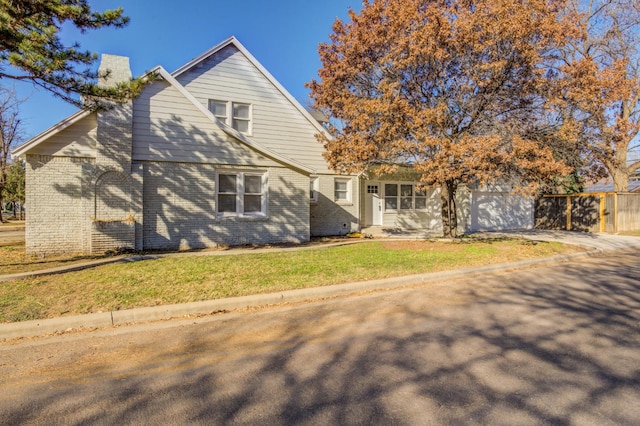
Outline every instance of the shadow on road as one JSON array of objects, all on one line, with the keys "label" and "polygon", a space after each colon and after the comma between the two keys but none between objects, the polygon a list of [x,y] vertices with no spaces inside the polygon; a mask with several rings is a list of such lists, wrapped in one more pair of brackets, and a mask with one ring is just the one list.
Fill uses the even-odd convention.
[{"label": "shadow on road", "polygon": [[[640,267],[635,253],[626,253],[578,263],[488,276],[471,282],[462,280],[434,286],[382,293],[270,311],[232,315],[222,320],[172,329],[176,337],[157,344],[163,333],[108,349],[109,338],[99,339],[77,359],[60,362],[46,382],[17,377],[10,389],[25,385],[0,404],[0,414],[6,424],[45,423],[52,418],[71,423],[189,422],[215,424],[254,424],[259,422],[289,424],[635,424],[640,416]],[[29,395],[29,404],[10,404],[22,394]]]}]

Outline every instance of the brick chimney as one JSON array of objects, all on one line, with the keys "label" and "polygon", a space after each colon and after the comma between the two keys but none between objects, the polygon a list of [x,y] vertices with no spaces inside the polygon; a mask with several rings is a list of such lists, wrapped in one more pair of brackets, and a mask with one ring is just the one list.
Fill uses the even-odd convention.
[{"label": "brick chimney", "polygon": [[[132,135],[132,102],[128,101],[121,104],[115,104],[109,109],[98,112],[97,144],[96,161],[98,165],[107,166],[125,173],[129,173],[131,169]],[[102,54],[99,69],[100,73],[108,72],[108,76],[100,78],[98,84],[107,87],[113,87],[119,83],[129,81],[132,76],[128,57],[106,54]]]},{"label": "brick chimney", "polygon": [[108,73],[107,77],[100,77],[98,85],[106,87],[114,87],[117,83],[124,82],[131,80],[132,76],[128,57],[108,54],[102,54],[99,69],[99,73],[102,74]]},{"label": "brick chimney", "polygon": [[[91,253],[102,253],[107,250],[115,250],[123,248],[141,250],[143,245],[142,220],[142,165],[132,163],[133,124],[133,102],[129,100],[120,103],[106,103],[106,108],[97,110],[96,156],[93,185],[93,199],[89,209],[94,219],[91,224]],[[100,79],[98,84],[104,87],[114,87],[117,83],[129,81],[132,76],[129,64],[129,58],[121,56],[102,54],[99,72],[109,71],[107,77]]]}]

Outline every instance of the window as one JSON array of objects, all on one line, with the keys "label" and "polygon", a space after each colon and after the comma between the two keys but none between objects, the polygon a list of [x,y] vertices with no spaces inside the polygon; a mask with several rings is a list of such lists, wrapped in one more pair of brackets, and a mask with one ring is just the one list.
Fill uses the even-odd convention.
[{"label": "window", "polygon": [[233,103],[232,127],[242,133],[250,134],[250,104]]},{"label": "window", "polygon": [[244,175],[244,213],[262,213],[262,176],[258,175]]},{"label": "window", "polygon": [[421,189],[419,190],[416,186],[415,191],[415,209],[418,210],[425,210],[427,207],[426,200],[427,202],[427,194],[425,189]]},{"label": "window", "polygon": [[351,179],[336,178],[334,182],[334,197],[336,202],[340,202],[347,203],[351,201]]},{"label": "window", "polygon": [[250,134],[252,130],[251,125],[251,106],[250,104],[217,100],[209,100],[209,109],[216,118],[240,132],[246,134]]},{"label": "window", "polygon": [[397,184],[385,184],[385,210],[396,210],[398,207],[398,202],[397,198],[398,192],[398,188]]},{"label": "window", "polygon": [[425,210],[427,207],[427,194],[424,189],[418,190],[413,184],[405,183],[387,183],[384,187],[385,210]]},{"label": "window", "polygon": [[400,184],[400,209],[405,210],[412,209],[413,205],[413,184]]},{"label": "window", "polygon": [[317,202],[318,200],[319,188],[319,178],[317,177],[311,177],[310,180],[310,201],[313,202]]},{"label": "window", "polygon": [[237,194],[238,186],[237,182],[238,180],[236,174],[220,174],[218,177],[218,213],[238,213],[237,202]]},{"label": "window", "polygon": [[266,173],[244,172],[231,172],[220,172],[217,176],[217,214],[223,216],[261,216],[266,215]]},{"label": "window", "polygon": [[209,110],[213,113],[216,118],[225,123],[227,123],[227,102],[225,101],[209,100]]}]

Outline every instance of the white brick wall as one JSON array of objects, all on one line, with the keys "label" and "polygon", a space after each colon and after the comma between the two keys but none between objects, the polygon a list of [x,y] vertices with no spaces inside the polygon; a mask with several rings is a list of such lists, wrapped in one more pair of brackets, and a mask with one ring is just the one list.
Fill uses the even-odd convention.
[{"label": "white brick wall", "polygon": [[144,166],[143,215],[144,249],[163,249],[170,250],[212,247],[224,245],[256,244],[309,241],[309,228],[308,224],[309,210],[308,194],[309,178],[292,170],[281,168],[242,168],[242,170],[266,171],[268,176],[268,206],[266,218],[215,217],[215,181],[216,169],[213,165],[201,164],[156,162],[146,162]]},{"label": "white brick wall", "polygon": [[103,253],[111,250],[115,251],[124,250],[135,250],[135,222],[131,221],[113,221],[105,222],[93,221],[91,229],[92,229],[91,236],[92,251],[95,253]]},{"label": "white brick wall", "polygon": [[[266,171],[268,176],[268,209],[266,218],[221,218],[215,216],[215,167],[211,165],[179,163],[154,163],[134,164],[134,169],[142,169],[137,178],[135,173],[126,179],[119,173],[108,171],[107,175],[118,179],[105,179],[104,169],[90,159],[79,159],[29,155],[27,171],[27,252],[34,254],[73,253],[96,253],[124,248],[133,249],[183,249],[209,247],[221,245],[258,244],[289,242],[299,243],[309,241],[309,203],[308,199],[309,177],[286,168],[244,169]],[[129,194],[142,194],[142,202]],[[102,186],[107,180],[111,185]]]},{"label": "white brick wall", "polygon": [[90,253],[90,243],[85,236],[89,218],[86,209],[91,193],[87,178],[93,175],[94,161],[90,159],[33,155],[27,155],[26,197],[27,218],[26,225],[26,251],[30,254],[75,253]]},{"label": "white brick wall", "polygon": [[[311,204],[310,217],[310,231],[312,236],[346,235],[347,233],[359,231],[360,227],[358,204],[360,197],[360,190],[357,176],[350,176],[323,175],[319,177],[319,188],[318,201]],[[351,183],[351,202],[343,203],[337,203],[334,201],[335,197],[334,184],[336,178],[340,179],[349,178]]]}]

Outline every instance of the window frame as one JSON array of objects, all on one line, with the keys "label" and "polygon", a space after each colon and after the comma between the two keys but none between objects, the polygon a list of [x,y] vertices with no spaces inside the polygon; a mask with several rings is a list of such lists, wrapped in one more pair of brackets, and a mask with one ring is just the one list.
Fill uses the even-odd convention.
[{"label": "window frame", "polygon": [[[340,178],[336,177],[334,180],[334,201],[339,204],[348,204],[352,203],[352,178]],[[343,190],[337,190],[337,183],[345,183],[347,187]],[[341,199],[337,197],[338,192],[345,194],[345,198]]]},{"label": "window frame", "polygon": [[315,176],[311,176],[310,179],[310,196],[309,201],[312,203],[317,203],[319,198],[319,177]]},{"label": "window frame", "polygon": [[[242,134],[251,135],[252,133],[252,104],[243,102],[235,102],[231,101],[231,110],[229,115],[231,121],[230,126]],[[236,106],[246,106],[248,111],[248,118],[240,117],[235,115]],[[242,131],[236,128],[236,123],[240,121],[247,123],[247,131]]]},{"label": "window frame", "polygon": [[[268,176],[267,171],[261,170],[246,170],[222,169],[216,171],[215,190],[215,213],[218,218],[240,217],[251,218],[260,218],[267,217],[268,197]],[[227,176],[235,176],[236,184],[235,192],[220,192],[220,176]],[[220,195],[235,195],[235,212],[224,211],[220,211]],[[245,199],[246,196],[255,196],[260,195],[260,212],[246,212],[244,207],[248,204]],[[256,176],[260,177],[260,193],[253,192],[249,193],[245,191],[247,186],[245,178],[249,176]]]},{"label": "window frame", "polygon": [[[226,101],[215,99],[209,99],[208,104],[208,108],[211,113],[219,120],[225,123],[226,125],[228,122],[228,101]],[[223,116],[216,114],[216,109],[211,107],[216,104],[223,105],[224,105],[225,113],[225,115]]]},{"label": "window frame", "polygon": [[[418,190],[417,186],[415,182],[407,182],[399,181],[397,182],[384,182],[383,186],[384,190],[384,211],[395,212],[399,213],[405,211],[424,211],[428,210],[427,204],[428,194],[428,189]],[[395,191],[389,191],[388,186],[395,186]],[[416,200],[419,200],[421,207],[416,207]],[[410,194],[408,194],[407,190],[410,185]],[[395,205],[395,207],[387,207],[391,204]],[[410,200],[410,207],[406,204]],[[393,194],[389,195],[392,192]]]},{"label": "window frame", "polygon": [[[253,106],[251,103],[245,102],[217,99],[208,99],[208,109],[217,119],[242,134],[252,136],[253,124]],[[237,106],[246,106],[248,111],[248,117],[242,117],[234,115]],[[225,112],[224,116],[216,114],[215,105],[224,105]],[[247,131],[242,131],[237,129],[237,122],[247,122]]]}]

